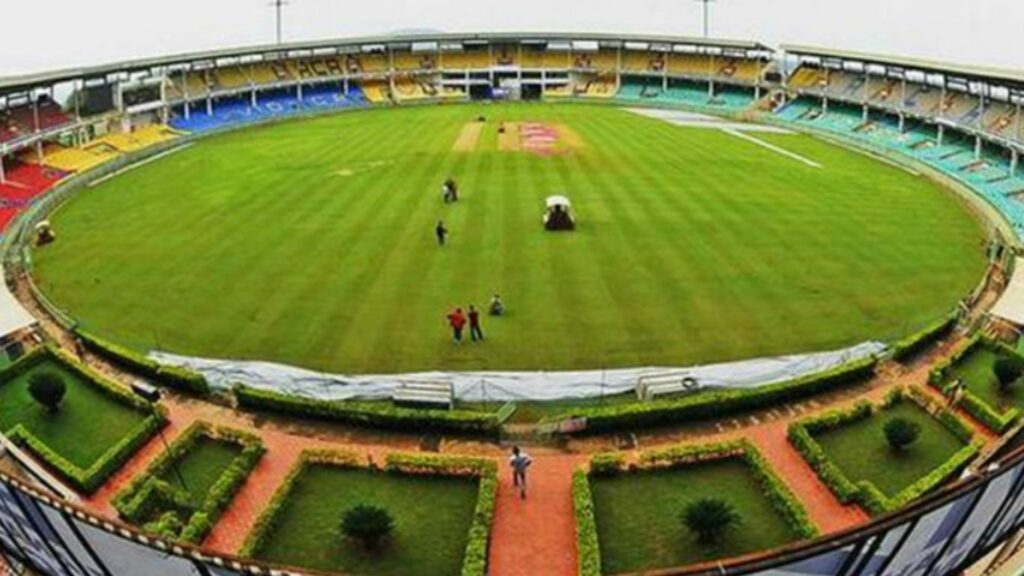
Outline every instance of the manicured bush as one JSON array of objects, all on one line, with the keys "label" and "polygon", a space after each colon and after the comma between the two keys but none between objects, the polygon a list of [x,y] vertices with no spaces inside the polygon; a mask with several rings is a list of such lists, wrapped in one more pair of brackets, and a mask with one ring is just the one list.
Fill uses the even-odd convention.
[{"label": "manicured bush", "polygon": [[916,422],[912,422],[904,418],[896,417],[888,420],[883,427],[884,434],[889,445],[895,450],[901,451],[904,450],[917,440],[921,432],[921,428]]},{"label": "manicured bush", "polygon": [[617,474],[623,470],[625,466],[625,458],[623,454],[617,453],[607,453],[596,455],[590,459],[590,474],[596,476],[605,476]]},{"label": "manicured bush", "polygon": [[357,541],[366,548],[371,549],[377,548],[382,540],[391,533],[394,527],[394,521],[388,511],[382,508],[367,504],[361,504],[352,507],[346,511],[342,519],[341,528],[344,535]]},{"label": "manicured bush", "polygon": [[1008,356],[999,356],[996,360],[993,366],[993,371],[997,379],[1000,390],[1004,392],[1024,374],[1024,366],[1019,358]]},{"label": "manicured bush", "polygon": [[[946,361],[934,368],[929,375],[929,384],[934,388],[941,390],[945,395],[949,392],[944,387],[953,368],[960,363],[977,348],[981,346],[987,347],[1001,357],[1010,358],[1024,366],[1024,359],[1014,350],[1003,344],[977,334],[960,348]],[[1001,414],[986,402],[964,387],[959,401],[959,406],[976,419],[993,431],[1001,433],[1010,429],[1019,419],[1021,415],[1021,408],[1010,408]]]},{"label": "manicured bush", "polygon": [[958,318],[958,313],[954,312],[919,331],[893,344],[891,348],[893,360],[902,361],[913,356],[935,342],[949,334],[956,325]]},{"label": "manicured bush", "polygon": [[271,411],[291,415],[317,418],[357,425],[420,433],[427,431],[468,434],[492,435],[497,433],[499,426],[495,413],[458,410],[423,410],[397,407],[385,402],[367,403],[316,400],[236,385],[234,392],[239,406],[250,409]]},{"label": "manicured bush", "polygon": [[788,430],[788,438],[791,443],[842,503],[858,503],[872,515],[881,515],[901,508],[939,486],[967,465],[980,451],[982,442],[972,442],[973,432],[967,424],[950,411],[938,408],[930,397],[917,387],[906,389],[898,388],[889,393],[883,403],[885,407],[909,400],[914,402],[933,415],[961,440],[968,443],[936,469],[893,497],[886,496],[872,482],[862,481],[854,483],[845,474],[828,456],[812,435],[868,418],[876,411],[864,400],[848,410],[830,412],[823,415],[791,424]]},{"label": "manicured bush", "polygon": [[873,376],[877,358],[869,357],[846,364],[824,372],[804,376],[791,380],[749,389],[725,389],[702,392],[670,399],[614,406],[600,406],[577,409],[567,416],[586,418],[588,432],[604,432],[621,429],[630,429],[710,418],[717,418],[739,412],[761,408],[805,397],[840,386],[860,381]]},{"label": "manicured bush", "polygon": [[576,530],[578,576],[602,576],[600,549],[594,510],[594,506],[589,479],[586,472],[582,469],[574,471],[572,483],[572,492]]},{"label": "manicured bush", "polygon": [[741,523],[742,519],[729,503],[719,498],[709,497],[704,497],[689,503],[683,510],[680,516],[682,523],[697,535],[699,541],[706,544],[715,544],[730,529]]},{"label": "manicured bush", "polygon": [[209,385],[202,375],[187,369],[175,366],[163,365],[139,353],[108,341],[78,329],[76,333],[88,349],[94,353],[127,370],[174,389],[202,396],[208,395],[210,391]]},{"label": "manicured bush", "polygon": [[50,371],[41,371],[30,375],[28,382],[28,390],[33,399],[52,413],[56,413],[59,409],[61,403],[67,391],[67,387],[62,377],[57,373]]},{"label": "manicured bush", "polygon": [[110,381],[77,362],[61,350],[51,346],[44,346],[34,350],[4,370],[0,376],[0,381],[8,381],[21,375],[42,362],[53,360],[79,376],[82,382],[114,400],[148,415],[131,432],[114,445],[88,468],[84,469],[72,463],[45,444],[22,425],[18,425],[9,431],[8,438],[34,455],[76,489],[87,494],[92,494],[118,470],[168,422],[163,408],[153,406],[133,394],[124,387]]},{"label": "manicured bush", "polygon": [[[238,431],[214,426],[203,422],[197,422],[180,435],[178,439],[150,465],[145,474],[136,477],[130,485],[115,496],[112,503],[124,520],[138,524],[160,511],[175,510],[184,522],[172,536],[162,535],[167,538],[193,544],[201,543],[256,465],[265,451],[260,439],[253,435]],[[171,484],[160,479],[170,470],[174,463],[204,439],[230,442],[241,446],[242,450],[223,471],[218,479],[201,498],[198,504],[194,503],[183,487]]]}]

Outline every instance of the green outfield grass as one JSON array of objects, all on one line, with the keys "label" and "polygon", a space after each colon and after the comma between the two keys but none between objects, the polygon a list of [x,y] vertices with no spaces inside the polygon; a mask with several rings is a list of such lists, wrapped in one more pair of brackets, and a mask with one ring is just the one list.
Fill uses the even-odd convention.
[{"label": "green outfield grass", "polygon": [[[819,170],[721,131],[677,127],[607,106],[535,105],[429,107],[365,111],[246,130],[213,138],[78,194],[53,217],[59,242],[33,253],[41,288],[91,331],[144,351],[156,347],[186,355],[270,360],[335,372],[382,373],[428,369],[563,369],[688,364],[837,348],[869,339],[894,340],[945,314],[983,275],[982,228],[953,195],[922,178],[801,134],[763,137],[823,165]],[[583,146],[569,154],[545,157],[498,150],[498,120],[561,123],[575,129]],[[453,346],[442,318],[452,306],[484,305],[494,292],[501,292],[511,313],[485,324],[486,344]],[[571,197],[580,222],[577,233],[554,235],[540,229],[544,197],[557,192]],[[483,113],[490,119],[474,153],[451,150],[464,125]],[[441,204],[440,183],[451,174],[461,185],[462,201],[453,207]],[[439,249],[432,234],[438,218],[451,230],[450,245]]]}]

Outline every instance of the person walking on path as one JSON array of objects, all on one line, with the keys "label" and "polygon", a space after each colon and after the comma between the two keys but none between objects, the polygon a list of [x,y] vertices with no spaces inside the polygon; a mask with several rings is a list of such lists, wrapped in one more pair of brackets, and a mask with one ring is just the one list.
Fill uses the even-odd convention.
[{"label": "person walking on path", "polygon": [[475,342],[484,340],[484,336],[480,324],[480,315],[477,309],[472,305],[470,305],[468,315],[471,336],[471,340]]},{"label": "person walking on path", "polygon": [[523,451],[518,446],[514,446],[509,461],[510,466],[513,472],[513,485],[520,489],[520,494],[522,499],[526,499],[527,470],[532,463],[532,459]]},{"label": "person walking on path", "polygon": [[466,323],[466,318],[461,308],[457,308],[446,317],[453,332],[453,341],[457,344],[461,343],[462,339],[462,332]]},{"label": "person walking on path", "polygon": [[438,242],[440,246],[444,246],[446,242],[446,238],[448,231],[445,227],[443,221],[438,221],[438,222],[435,228],[435,232]]}]

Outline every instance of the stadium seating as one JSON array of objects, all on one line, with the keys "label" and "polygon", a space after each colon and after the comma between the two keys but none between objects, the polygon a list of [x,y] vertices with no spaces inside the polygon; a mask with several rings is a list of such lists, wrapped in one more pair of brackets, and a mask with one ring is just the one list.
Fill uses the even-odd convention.
[{"label": "stadium seating", "polygon": [[507,66],[514,66],[518,64],[518,47],[505,45],[506,46],[494,46],[492,49],[492,55],[491,65],[496,67]]},{"label": "stadium seating", "polygon": [[372,104],[381,104],[391,101],[391,96],[390,89],[387,82],[381,81],[368,81],[362,83],[361,88],[366,100]]},{"label": "stadium seating", "polygon": [[661,53],[637,51],[624,51],[623,56],[622,67],[624,71],[644,73],[662,72],[665,68],[666,62],[666,57],[665,53]]},{"label": "stadium seating", "polygon": [[0,142],[13,141],[23,137],[31,135],[38,131],[44,131],[71,123],[72,119],[64,113],[59,105],[49,99],[43,98],[38,101],[38,110],[34,110],[32,105],[17,106],[6,110],[0,110]]},{"label": "stadium seating", "polygon": [[430,54],[420,54],[408,52],[409,53],[396,53],[394,56],[394,69],[400,71],[409,71],[434,70],[438,68],[436,55]]},{"label": "stadium seating", "polygon": [[[1010,175],[1009,164],[1005,157],[987,152],[976,158],[973,138],[949,131],[942,144],[938,144],[937,129],[933,126],[917,123],[907,126],[902,133],[892,115],[884,116],[872,114],[865,123],[861,107],[831,103],[827,113],[821,112],[821,104],[807,97],[794,100],[776,112],[778,117],[797,124],[802,124],[859,141],[871,146],[913,158],[961,182],[972,189],[1003,214],[1020,237],[1024,238],[1024,175]],[[971,109],[955,102],[953,110]]]},{"label": "stadium seating", "polygon": [[816,89],[820,88],[825,80],[825,74],[823,70],[819,68],[804,66],[800,66],[790,77],[787,84],[793,89]]},{"label": "stadium seating", "polygon": [[191,132],[200,132],[223,128],[228,126],[263,121],[271,118],[299,114],[317,110],[341,108],[363,105],[366,101],[361,90],[352,86],[346,95],[337,83],[328,83],[303,87],[303,99],[300,100],[295,89],[262,91],[258,93],[255,107],[248,96],[218,99],[214,102],[212,114],[208,114],[204,105],[194,105],[190,110],[189,117],[185,118],[183,109],[179,108],[170,123],[173,128]]},{"label": "stadium seating", "polygon": [[579,81],[573,85],[573,95],[581,97],[594,98],[611,98],[616,95],[616,82],[614,76],[610,75],[604,75],[602,76],[593,76],[583,81]]},{"label": "stadium seating", "polygon": [[488,53],[484,51],[475,51],[471,52],[442,52],[440,58],[441,69],[448,70],[483,69],[489,68]]},{"label": "stadium seating", "polygon": [[5,174],[6,180],[0,184],[0,205],[17,208],[27,205],[61,179],[67,175],[63,172],[35,164],[17,161],[5,166]]},{"label": "stadium seating", "polygon": [[604,71],[612,71],[616,69],[618,65],[618,54],[613,51],[603,50],[603,51],[583,53],[578,53],[573,55],[571,64],[573,69]]},{"label": "stadium seating", "polygon": [[668,62],[668,70],[670,74],[698,77],[705,77],[709,76],[712,70],[712,61],[710,57],[696,54],[675,53],[670,55]]},{"label": "stadium seating", "polygon": [[394,89],[392,93],[396,101],[414,101],[438,98],[440,93],[434,84],[421,81],[411,77],[400,77],[394,80]]},{"label": "stadium seating", "polygon": [[716,76],[720,78],[728,78],[753,83],[759,79],[761,67],[760,63],[754,60],[740,59],[729,59],[724,62],[716,61]]},{"label": "stadium seating", "polygon": [[174,130],[162,125],[151,125],[132,132],[109,134],[93,141],[95,143],[108,145],[123,153],[133,152],[157,144],[175,139],[181,136]]},{"label": "stadium seating", "polygon": [[1003,102],[990,102],[986,105],[986,109],[982,121],[985,131],[998,135],[1005,136],[1013,136],[1012,131],[1016,117],[1016,109],[1012,106]]},{"label": "stadium seating", "polygon": [[281,82],[290,82],[295,80],[296,78],[291,69],[285,62],[271,62],[269,63],[263,63],[253,64],[248,67],[247,71],[250,78],[255,85],[260,86],[272,85]]},{"label": "stadium seating", "polygon": [[93,142],[81,148],[71,147],[63,147],[54,145],[47,147],[41,160],[44,165],[54,169],[69,173],[86,171],[100,165],[117,157],[121,154],[117,148],[101,142]]},{"label": "stadium seating", "polygon": [[249,78],[240,67],[236,66],[219,67],[210,74],[214,85],[214,91],[227,90],[234,90],[251,87],[252,83]]}]

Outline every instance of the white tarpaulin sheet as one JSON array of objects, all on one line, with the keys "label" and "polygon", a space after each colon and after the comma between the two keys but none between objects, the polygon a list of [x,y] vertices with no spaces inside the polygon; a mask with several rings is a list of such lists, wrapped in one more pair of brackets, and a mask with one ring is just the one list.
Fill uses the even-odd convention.
[{"label": "white tarpaulin sheet", "polygon": [[37,324],[36,321],[24,308],[9,290],[6,284],[6,282],[1,279],[5,278],[3,268],[0,266],[0,338],[7,336],[13,333]]},{"label": "white tarpaulin sheet", "polygon": [[1019,325],[1024,325],[1024,258],[1016,258],[1013,275],[1007,288],[992,309],[991,314]]},{"label": "white tarpaulin sheet", "polygon": [[876,342],[868,342],[843,350],[751,360],[685,368],[647,368],[586,371],[544,372],[427,372],[414,374],[350,376],[327,374],[279,364],[264,362],[200,359],[155,352],[149,355],[160,362],[189,368],[203,374],[214,389],[227,389],[239,383],[255,388],[322,400],[371,399],[387,399],[403,381],[442,381],[452,383],[456,398],[469,401],[544,400],[597,397],[633,391],[640,376],[677,374],[695,378],[702,387],[751,388],[830,369],[839,365],[883,352],[887,346]]}]

